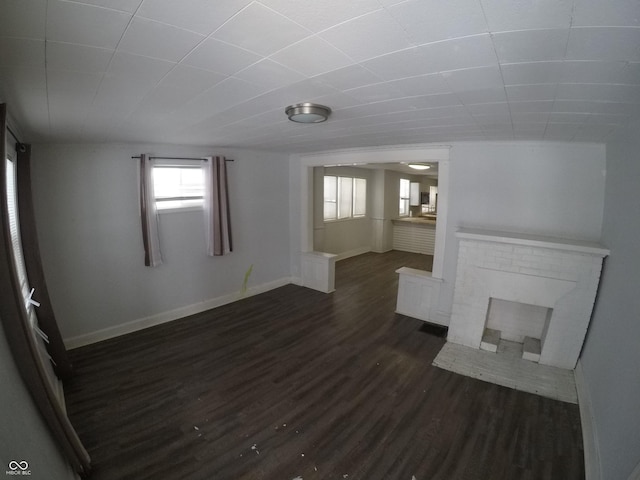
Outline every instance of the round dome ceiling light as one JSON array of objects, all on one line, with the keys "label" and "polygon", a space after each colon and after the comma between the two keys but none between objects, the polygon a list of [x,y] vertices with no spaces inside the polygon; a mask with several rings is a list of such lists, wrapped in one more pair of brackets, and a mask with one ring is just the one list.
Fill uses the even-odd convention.
[{"label": "round dome ceiling light", "polygon": [[409,163],[408,166],[413,169],[418,170],[427,170],[431,168],[431,166],[425,163]]},{"label": "round dome ceiling light", "polygon": [[291,121],[299,123],[320,123],[326,121],[331,112],[330,108],[325,106],[311,103],[301,103],[289,106],[285,110],[285,112]]}]

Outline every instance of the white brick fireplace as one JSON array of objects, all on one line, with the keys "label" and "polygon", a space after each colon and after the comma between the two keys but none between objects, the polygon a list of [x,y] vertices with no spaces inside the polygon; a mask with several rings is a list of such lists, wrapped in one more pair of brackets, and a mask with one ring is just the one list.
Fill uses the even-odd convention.
[{"label": "white brick fireplace", "polygon": [[447,341],[471,347],[491,349],[491,344],[497,344],[497,336],[510,340],[525,342],[525,358],[536,360],[542,364],[571,369],[575,367],[587,330],[597,290],[603,258],[610,252],[597,244],[555,238],[471,229],[460,229],[456,235],[460,239],[454,299]]}]

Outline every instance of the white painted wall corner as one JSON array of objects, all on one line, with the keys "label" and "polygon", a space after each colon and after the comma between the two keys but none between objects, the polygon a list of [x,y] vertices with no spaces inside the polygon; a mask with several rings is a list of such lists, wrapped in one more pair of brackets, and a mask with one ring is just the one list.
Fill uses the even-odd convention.
[{"label": "white painted wall corner", "polygon": [[578,360],[574,373],[576,387],[581,420],[585,467],[585,480],[601,480],[599,448],[598,444],[596,428],[593,416],[593,408],[590,395],[585,382],[584,374],[581,360]]}]

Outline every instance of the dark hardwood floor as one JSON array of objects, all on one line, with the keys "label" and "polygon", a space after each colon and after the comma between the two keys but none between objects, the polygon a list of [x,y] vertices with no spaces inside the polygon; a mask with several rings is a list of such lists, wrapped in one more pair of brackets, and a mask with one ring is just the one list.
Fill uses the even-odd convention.
[{"label": "dark hardwood floor", "polygon": [[336,263],[336,292],[329,295],[290,285],[201,314],[71,351],[77,374],[65,387],[69,415],[93,460],[93,479],[211,479],[220,480],[365,479],[409,480],[464,479],[584,479],[581,430],[578,407],[457,375],[430,365],[445,340],[419,331],[422,321],[394,314],[397,284],[396,269],[403,265],[422,269],[431,258],[397,251],[384,254],[366,254]]}]

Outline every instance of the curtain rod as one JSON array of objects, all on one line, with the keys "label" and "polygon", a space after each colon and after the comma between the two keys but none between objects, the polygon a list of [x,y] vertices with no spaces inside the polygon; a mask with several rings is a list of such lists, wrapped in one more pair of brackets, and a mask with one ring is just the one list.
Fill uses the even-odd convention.
[{"label": "curtain rod", "polygon": [[[167,157],[151,156],[148,158],[153,159],[174,160],[200,160],[205,161],[208,159],[201,157]],[[233,159],[225,158],[225,161],[229,162],[233,162],[235,160]],[[140,156],[133,156],[130,158],[135,159],[139,159],[142,157]]]}]

